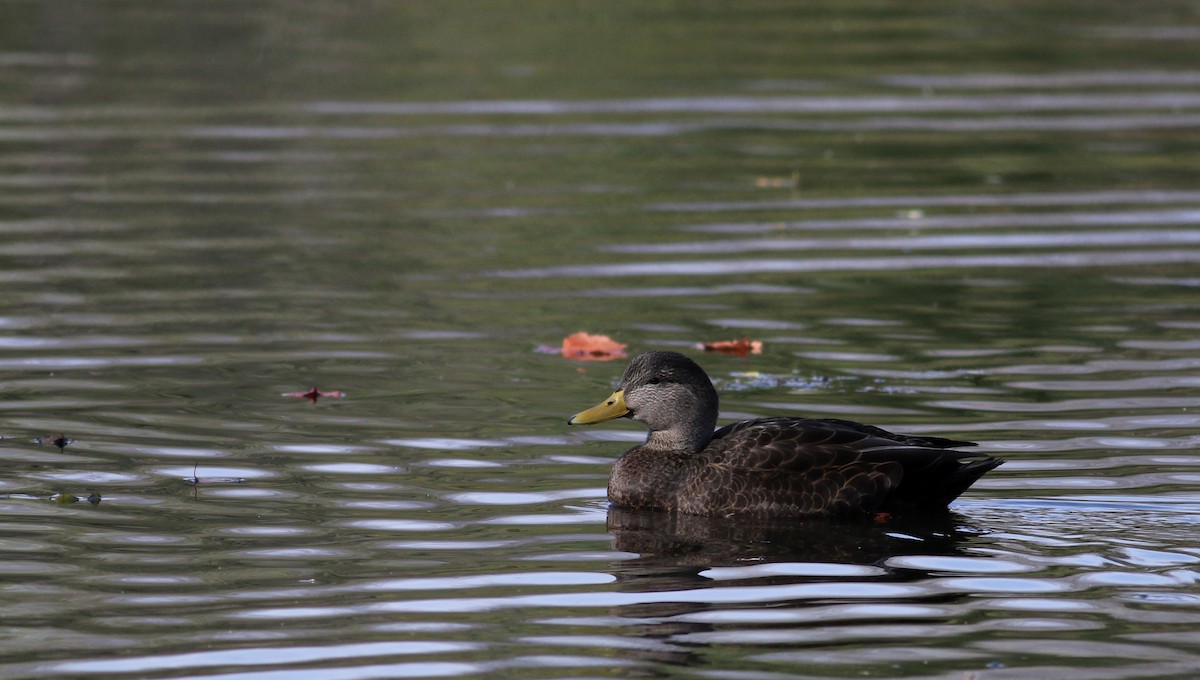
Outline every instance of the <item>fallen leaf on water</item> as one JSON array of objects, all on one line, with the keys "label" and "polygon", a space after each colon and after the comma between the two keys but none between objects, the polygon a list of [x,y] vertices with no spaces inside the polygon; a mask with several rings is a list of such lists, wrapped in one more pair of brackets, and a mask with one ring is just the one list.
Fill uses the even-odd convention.
[{"label": "fallen leaf on water", "polygon": [[734,340],[702,343],[698,344],[697,348],[707,352],[717,352],[741,356],[745,356],[751,354],[761,354],[762,350],[762,341],[752,341],[747,337],[738,340]]},{"label": "fallen leaf on water", "polygon": [[345,396],[345,393],[341,391],[321,391],[314,387],[306,392],[296,392],[284,393],[280,396],[288,397],[309,399],[314,405],[320,397],[335,398],[341,398]]},{"label": "fallen leaf on water", "polygon": [[607,336],[590,334],[580,331],[564,338],[562,343],[561,354],[565,357],[578,360],[596,360],[603,361],[628,357],[624,351],[626,344],[616,342]]}]

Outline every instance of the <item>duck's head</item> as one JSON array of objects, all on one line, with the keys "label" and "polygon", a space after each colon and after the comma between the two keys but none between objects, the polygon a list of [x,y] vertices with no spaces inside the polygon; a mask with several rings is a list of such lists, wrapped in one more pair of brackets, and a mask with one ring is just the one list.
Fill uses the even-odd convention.
[{"label": "duck's head", "polygon": [[635,357],[626,369],[615,391],[601,403],[568,419],[570,425],[592,424],[625,417],[645,423],[650,430],[650,444],[698,450],[707,444],[715,427],[718,411],[718,397],[710,379],[700,366],[684,355],[669,351],[651,351]]}]

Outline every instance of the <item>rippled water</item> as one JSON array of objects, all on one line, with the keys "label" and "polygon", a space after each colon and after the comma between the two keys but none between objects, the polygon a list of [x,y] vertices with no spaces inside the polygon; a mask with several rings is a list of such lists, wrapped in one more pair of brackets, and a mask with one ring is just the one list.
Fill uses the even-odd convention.
[{"label": "rippled water", "polygon": [[[507,3],[35,3],[1,0],[0,41],[0,507],[0,675],[7,677],[693,677],[1162,678],[1200,673],[1200,205],[1194,14],[1188,6],[927,4],[888,8],[867,3],[718,5]],[[777,413],[854,418],[901,431],[972,439],[1008,461],[961,497],[946,520],[779,524],[637,514],[607,508],[604,491],[610,463],[644,434],[634,423],[568,429],[564,418],[607,394],[623,363],[575,362],[534,350],[579,329],[612,335],[635,351],[674,347],[699,358],[722,393],[722,421]],[[762,356],[701,355],[694,343],[748,336],[765,343]],[[314,386],[344,397],[294,398]]]}]

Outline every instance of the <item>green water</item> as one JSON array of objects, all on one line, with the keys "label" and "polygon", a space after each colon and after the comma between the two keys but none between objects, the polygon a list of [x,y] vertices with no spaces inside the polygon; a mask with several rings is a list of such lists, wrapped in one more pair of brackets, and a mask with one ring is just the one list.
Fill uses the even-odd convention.
[{"label": "green water", "polygon": [[[1197,7],[1187,3],[442,3],[0,2],[0,615],[0,674],[9,677],[755,677],[1097,678],[1190,677],[1197,667],[1198,492],[1200,219]],[[876,526],[738,524],[610,511],[603,497],[610,463],[643,435],[636,422],[568,429],[565,418],[607,395],[625,362],[577,362],[535,350],[580,329],[610,335],[635,352],[670,347],[699,359],[722,394],[722,422],[770,414],[852,418],[904,431],[970,439],[1009,462],[971,488],[944,524],[896,520]],[[704,355],[694,344],[746,336],[765,343],[761,356]],[[314,403],[281,395],[315,387],[346,392]]]}]

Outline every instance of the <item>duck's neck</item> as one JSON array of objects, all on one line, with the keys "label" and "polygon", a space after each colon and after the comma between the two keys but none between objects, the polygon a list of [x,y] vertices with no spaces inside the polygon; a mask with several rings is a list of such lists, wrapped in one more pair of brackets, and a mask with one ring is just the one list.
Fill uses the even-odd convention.
[{"label": "duck's neck", "polygon": [[683,454],[694,454],[704,449],[711,440],[716,425],[716,412],[710,414],[705,413],[703,418],[697,418],[695,422],[688,424],[678,424],[669,428],[650,431],[647,440],[647,447],[659,451],[667,451]]},{"label": "duck's neck", "polygon": [[700,388],[677,392],[670,408],[658,411],[644,418],[634,417],[645,422],[649,430],[646,448],[683,455],[690,455],[702,451],[710,442],[717,423],[719,408],[718,396],[711,383],[706,380]]}]

